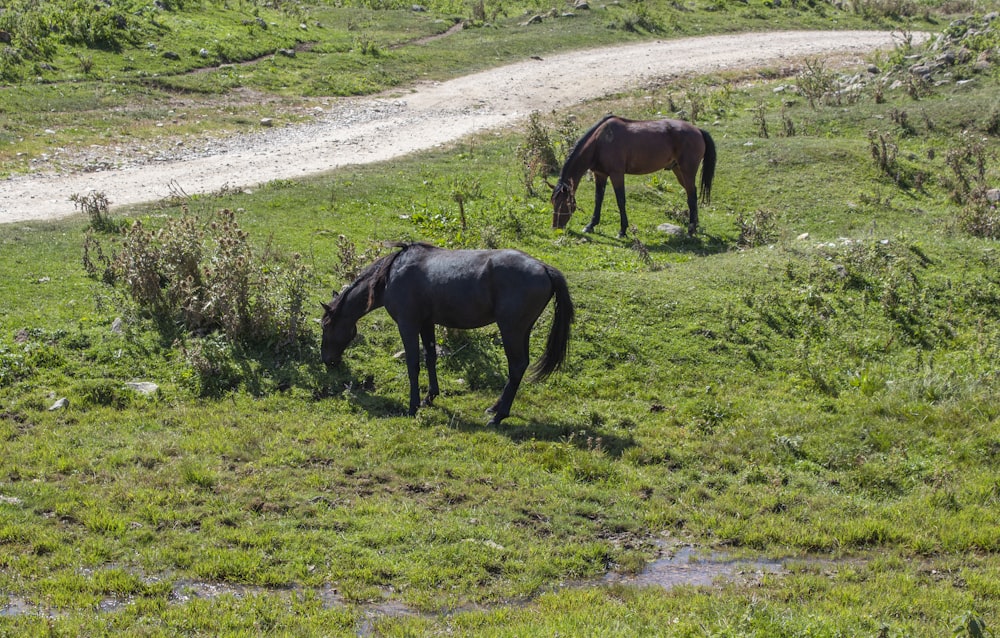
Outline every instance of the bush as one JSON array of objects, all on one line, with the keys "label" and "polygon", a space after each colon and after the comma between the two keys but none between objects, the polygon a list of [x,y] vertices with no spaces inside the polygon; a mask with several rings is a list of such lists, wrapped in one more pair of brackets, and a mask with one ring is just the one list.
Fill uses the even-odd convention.
[{"label": "bush", "polygon": [[258,256],[252,247],[248,234],[240,228],[232,211],[222,209],[210,223],[204,224],[189,215],[170,220],[159,230],[149,230],[138,220],[124,233],[120,249],[109,257],[91,234],[85,242],[84,266],[92,276],[122,290],[127,298],[142,312],[166,330],[178,325],[191,334],[204,334],[219,331],[232,343],[242,345],[268,345],[277,348],[295,345],[309,336],[304,307],[308,271],[297,254],[282,263],[272,255]]},{"label": "bush", "polygon": [[552,141],[542,122],[538,111],[533,111],[529,117],[527,134],[525,140],[518,148],[518,154],[521,163],[527,191],[531,196],[535,196],[534,181],[538,176],[547,177],[558,174],[560,170]]}]

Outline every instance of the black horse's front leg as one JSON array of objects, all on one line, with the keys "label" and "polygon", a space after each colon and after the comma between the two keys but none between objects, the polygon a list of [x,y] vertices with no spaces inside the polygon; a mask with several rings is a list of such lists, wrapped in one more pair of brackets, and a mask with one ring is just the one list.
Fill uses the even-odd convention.
[{"label": "black horse's front leg", "polygon": [[431,405],[435,397],[439,396],[439,389],[436,371],[436,364],[437,358],[435,332],[435,325],[432,323],[421,328],[421,339],[423,343],[425,352],[425,361],[429,379],[429,385],[428,394],[420,405],[427,406]]},{"label": "black horse's front leg", "polygon": [[413,417],[416,413],[420,402],[419,389],[419,363],[420,355],[418,330],[414,327],[399,325],[399,332],[403,343],[409,383],[409,404],[408,415]]},{"label": "black horse's front leg", "polygon": [[600,222],[601,211],[607,183],[607,176],[595,175],[595,203],[594,212],[591,220],[583,229],[583,233],[591,233]]}]

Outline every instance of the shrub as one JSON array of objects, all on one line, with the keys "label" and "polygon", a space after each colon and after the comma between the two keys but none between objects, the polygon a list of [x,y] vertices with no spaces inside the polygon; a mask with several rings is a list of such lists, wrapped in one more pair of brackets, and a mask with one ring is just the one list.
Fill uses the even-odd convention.
[{"label": "shrub", "polygon": [[737,243],[741,248],[749,248],[764,245],[773,240],[776,224],[773,212],[761,209],[748,213],[740,212],[737,217],[737,223],[739,230],[739,235]]},{"label": "shrub", "polygon": [[308,272],[297,254],[283,261],[272,255],[259,256],[254,250],[247,233],[240,228],[232,211],[223,210],[207,225],[188,215],[169,220],[160,230],[149,230],[138,220],[123,234],[120,250],[108,257],[91,235],[84,241],[85,265],[90,275],[123,290],[126,297],[143,313],[163,328],[170,329],[177,326],[194,335],[220,331],[231,343],[243,345],[269,345],[275,348],[295,345],[309,335],[304,310]]},{"label": "shrub", "polygon": [[959,214],[959,224],[964,231],[976,237],[992,239],[1000,239],[1000,207],[989,199],[984,188],[976,188],[966,197],[966,202]]},{"label": "shrub", "polygon": [[557,174],[560,169],[552,141],[542,122],[538,111],[533,111],[529,117],[527,134],[525,140],[518,148],[518,156],[520,160],[528,194],[534,196],[534,180],[540,176],[545,177]]},{"label": "shrub", "polygon": [[116,232],[122,229],[124,221],[113,219],[109,211],[110,201],[103,192],[96,191],[85,195],[74,194],[70,196],[76,210],[86,213],[90,221],[90,228],[99,232]]}]

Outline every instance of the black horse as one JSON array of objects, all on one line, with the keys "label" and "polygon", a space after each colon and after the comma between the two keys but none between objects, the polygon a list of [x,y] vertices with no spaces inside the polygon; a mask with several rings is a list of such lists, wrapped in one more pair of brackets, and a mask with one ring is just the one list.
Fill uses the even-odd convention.
[{"label": "black horse", "polygon": [[422,405],[429,405],[439,393],[436,371],[435,325],[461,329],[472,329],[494,323],[498,325],[508,362],[508,380],[498,401],[487,412],[494,414],[489,424],[496,425],[509,415],[513,400],[529,362],[529,339],[533,326],[551,298],[555,297],[555,313],[544,353],[533,369],[535,380],[543,379],[560,367],[565,358],[574,310],[565,278],[557,269],[517,250],[446,250],[422,243],[396,243],[399,250],[374,262],[327,305],[322,320],[322,359],[327,366],[339,366],[343,352],[357,333],[356,325],[359,318],[383,305],[396,323],[403,342],[410,386],[409,415],[415,415],[419,403],[419,340],[423,340],[430,387]]},{"label": "black horse", "polygon": [[628,174],[646,174],[670,168],[686,192],[689,214],[688,233],[694,236],[698,226],[698,205],[696,175],[701,164],[701,198],[704,203],[709,203],[717,158],[714,141],[708,132],[684,121],[670,119],[639,121],[608,115],[601,119],[578,140],[562,168],[559,180],[552,190],[553,228],[564,229],[576,207],[575,193],[582,177],[588,170],[592,171],[595,181],[595,206],[592,218],[583,231],[591,233],[600,220],[602,204],[608,179],[612,182],[620,214],[620,237],[625,237],[628,229],[625,201],[624,176]]}]

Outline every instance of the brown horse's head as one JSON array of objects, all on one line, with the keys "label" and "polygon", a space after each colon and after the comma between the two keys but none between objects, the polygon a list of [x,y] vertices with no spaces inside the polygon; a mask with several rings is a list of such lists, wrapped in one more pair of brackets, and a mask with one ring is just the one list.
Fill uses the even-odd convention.
[{"label": "brown horse's head", "polygon": [[565,228],[576,209],[575,190],[572,183],[559,181],[553,189],[551,200],[553,207],[553,214],[552,227],[555,229],[561,229]]},{"label": "brown horse's head", "polygon": [[344,351],[357,334],[356,323],[343,317],[343,313],[337,313],[338,301],[336,295],[330,305],[322,304],[324,311],[324,315],[321,321],[322,331],[321,354],[323,362],[330,368],[338,366],[341,362]]}]

